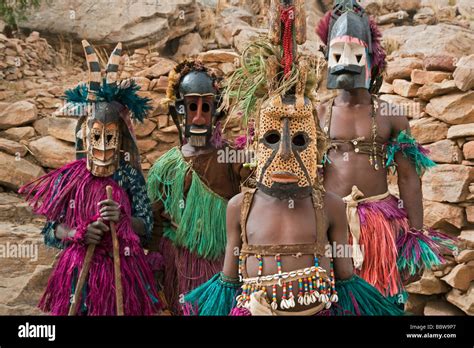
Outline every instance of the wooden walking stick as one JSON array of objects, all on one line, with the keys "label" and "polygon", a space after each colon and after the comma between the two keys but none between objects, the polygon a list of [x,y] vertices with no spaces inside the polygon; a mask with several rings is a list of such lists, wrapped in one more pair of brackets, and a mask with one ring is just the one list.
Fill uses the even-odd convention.
[{"label": "wooden walking stick", "polygon": [[68,316],[72,316],[76,315],[77,307],[82,290],[90,268],[91,262],[95,249],[95,244],[90,244],[87,249],[86,254],[84,260],[83,266],[80,273],[73,298],[70,306]]},{"label": "wooden walking stick", "polygon": [[[119,243],[116,232],[115,223],[110,221],[110,229],[112,238],[113,248],[114,273],[115,282],[116,304],[117,316],[124,316],[123,299],[123,293],[121,275],[120,258],[120,254]],[[113,193],[111,185],[106,187],[107,195],[108,200],[112,200],[113,196],[112,195]]]}]

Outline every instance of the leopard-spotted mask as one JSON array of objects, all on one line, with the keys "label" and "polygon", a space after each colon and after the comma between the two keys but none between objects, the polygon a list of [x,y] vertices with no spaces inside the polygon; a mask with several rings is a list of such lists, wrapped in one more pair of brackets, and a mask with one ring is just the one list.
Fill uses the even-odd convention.
[{"label": "leopard-spotted mask", "polygon": [[313,106],[307,98],[290,96],[284,98],[278,97],[268,100],[261,108],[257,134],[258,139],[257,152],[257,166],[256,175],[258,188],[264,192],[280,199],[303,198],[311,195],[313,186],[317,176],[317,147],[316,143],[317,135],[316,126],[313,115]]}]

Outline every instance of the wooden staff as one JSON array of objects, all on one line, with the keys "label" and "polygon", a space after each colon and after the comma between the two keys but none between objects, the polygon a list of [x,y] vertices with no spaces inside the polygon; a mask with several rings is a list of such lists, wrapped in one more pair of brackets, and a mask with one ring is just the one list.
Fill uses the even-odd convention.
[{"label": "wooden staff", "polygon": [[[119,243],[116,232],[115,223],[110,221],[110,228],[113,246],[114,275],[115,281],[116,307],[118,316],[124,316],[123,299],[123,293],[121,276],[120,255],[120,248]],[[107,186],[106,189],[107,195],[107,199],[112,200],[113,198],[113,191],[111,186]]]},{"label": "wooden staff", "polygon": [[76,315],[77,307],[79,301],[80,295],[84,286],[85,281],[88,275],[91,263],[92,258],[94,254],[96,244],[90,244],[87,249],[83,264],[76,287],[72,302],[70,306],[68,316],[72,316]]}]

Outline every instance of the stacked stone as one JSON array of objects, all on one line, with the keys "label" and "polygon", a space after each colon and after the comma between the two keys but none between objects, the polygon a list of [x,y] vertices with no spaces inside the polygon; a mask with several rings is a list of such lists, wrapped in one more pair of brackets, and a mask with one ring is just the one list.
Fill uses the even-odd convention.
[{"label": "stacked stone", "polygon": [[425,173],[422,179],[426,224],[446,233],[459,237],[461,241],[460,252],[455,258],[448,258],[448,263],[440,268],[426,271],[421,280],[409,285],[407,289],[411,295],[409,300],[408,309],[418,314],[433,315],[445,315],[474,314],[474,249],[474,232],[473,227],[474,219],[474,151],[474,55],[465,56],[459,59],[448,55],[419,55],[397,57],[388,63],[386,78],[381,90],[381,99],[399,107],[390,109],[395,117],[394,110],[409,116],[412,133],[420,143],[430,150],[430,157],[439,164]]},{"label": "stacked stone", "polygon": [[24,77],[36,76],[41,77],[45,76],[44,69],[51,69],[55,62],[57,54],[47,42],[44,38],[40,38],[39,32],[33,32],[25,40],[15,39],[9,39],[0,33],[0,80],[4,79],[8,81],[18,80]]}]

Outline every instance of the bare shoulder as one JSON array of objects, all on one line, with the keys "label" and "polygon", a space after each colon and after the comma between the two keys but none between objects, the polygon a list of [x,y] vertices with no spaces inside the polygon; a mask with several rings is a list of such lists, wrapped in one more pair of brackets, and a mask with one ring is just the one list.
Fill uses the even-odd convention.
[{"label": "bare shoulder", "polygon": [[229,200],[227,208],[229,210],[227,211],[236,209],[240,210],[243,201],[244,195],[244,193],[242,192],[234,196]]}]

